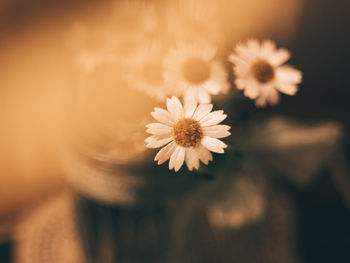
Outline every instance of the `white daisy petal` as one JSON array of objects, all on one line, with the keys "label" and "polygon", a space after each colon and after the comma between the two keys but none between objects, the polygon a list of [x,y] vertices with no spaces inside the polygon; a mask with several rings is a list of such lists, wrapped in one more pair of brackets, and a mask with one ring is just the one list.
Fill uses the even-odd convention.
[{"label": "white daisy petal", "polygon": [[268,102],[273,106],[278,104],[280,100],[280,95],[276,89],[272,89],[271,87],[271,89],[266,97]]},{"label": "white daisy petal", "polygon": [[215,111],[208,114],[202,119],[199,121],[202,127],[210,126],[215,125],[221,122],[228,117],[227,116],[225,113],[224,115],[222,110],[218,110],[220,111]]},{"label": "white daisy petal", "polygon": [[179,151],[180,151],[181,147],[180,146],[176,146],[173,152],[170,157],[169,162],[169,166],[168,164],[169,170],[172,170],[174,168],[175,164],[175,160],[177,156]]},{"label": "white daisy petal", "polygon": [[269,58],[274,54],[276,47],[275,43],[270,40],[267,40],[263,41],[261,45],[261,50],[260,48],[262,56],[265,57]]},{"label": "white daisy petal", "polygon": [[216,61],[212,61],[210,64],[211,72],[211,77],[207,82],[203,84],[203,86],[210,94],[217,95],[217,94],[227,92],[227,91],[230,86],[227,80],[228,78],[228,74],[223,64]]},{"label": "white daisy petal", "polygon": [[198,101],[197,88],[190,87],[189,88],[187,84],[181,84],[182,88],[180,89],[184,90],[184,100],[186,104],[186,102],[197,101],[197,99]]},{"label": "white daisy petal", "polygon": [[186,164],[189,170],[192,171],[193,169],[193,168],[197,170],[199,169],[199,157],[198,157],[196,149],[191,147],[192,148],[186,148],[185,159]]},{"label": "white daisy petal", "polygon": [[181,148],[180,152],[178,153],[177,160],[176,160],[174,169],[176,173],[180,168],[181,168],[184,162],[185,158],[185,148]]},{"label": "white daisy petal", "polygon": [[291,96],[296,94],[298,90],[298,86],[291,84],[284,84],[280,83],[276,88],[282,93],[289,95],[291,95]]},{"label": "white daisy petal", "polygon": [[248,65],[249,64],[248,61],[239,56],[234,54],[230,54],[228,58],[229,61],[234,64],[244,64]]},{"label": "white daisy petal", "polygon": [[280,66],[276,71],[276,73],[278,80],[284,83],[295,84],[299,84],[302,80],[302,75],[301,71],[298,70],[293,68],[290,66]]},{"label": "white daisy petal", "polygon": [[173,141],[167,145],[160,150],[157,154],[154,159],[156,161],[158,161],[158,165],[162,164],[163,163],[168,160],[173,153],[175,149],[177,146],[175,142]]},{"label": "white daisy petal", "polygon": [[211,99],[209,93],[213,95],[217,95],[221,90],[222,92],[222,86],[217,82],[213,81],[209,81],[204,84],[203,85],[203,91],[207,94],[204,96],[209,96],[209,98],[208,99],[204,99],[204,102],[199,102],[202,103],[210,103]]},{"label": "white daisy petal", "polygon": [[151,123],[146,125],[147,128],[146,132],[152,134],[156,134],[163,135],[168,134],[170,135],[172,131],[172,127],[159,123]]},{"label": "white daisy petal", "polygon": [[231,127],[227,125],[215,125],[213,126],[204,127],[203,129],[205,137],[206,136],[212,137],[215,138],[223,138],[229,136],[231,133],[229,131]]},{"label": "white daisy petal", "polygon": [[194,119],[198,121],[202,119],[204,116],[208,115],[208,113],[212,110],[213,106],[212,104],[200,104],[197,108],[193,116]]},{"label": "white daisy petal", "polygon": [[273,106],[278,104],[280,100],[280,96],[277,90],[271,85],[270,86],[266,86],[261,90],[261,94],[260,95],[255,102],[256,106],[259,107],[265,107],[267,104],[268,103]]},{"label": "white daisy petal", "polygon": [[[204,89],[199,89],[198,92],[198,99],[199,103],[205,103],[207,104],[211,102],[211,97],[209,93],[203,88]],[[214,94],[213,92],[212,94]]]},{"label": "white daisy petal", "polygon": [[158,148],[163,146],[173,140],[173,138],[171,137],[167,137],[163,138],[153,135],[149,137],[144,141],[148,144],[146,146],[149,148]]},{"label": "white daisy petal", "polygon": [[209,150],[202,145],[201,144],[197,147],[196,148],[197,156],[199,157],[200,161],[207,165],[208,165],[209,161],[212,161],[213,158],[212,155]]},{"label": "white daisy petal", "polygon": [[255,100],[255,105],[258,107],[262,107],[260,108],[266,107],[267,102],[267,98],[265,97],[259,97]]},{"label": "white daisy petal", "polygon": [[177,97],[173,96],[171,99],[167,99],[166,103],[167,105],[168,110],[172,116],[174,120],[177,120],[183,117],[183,108],[181,103]]},{"label": "white daisy petal", "polygon": [[244,93],[245,96],[251,99],[254,99],[258,97],[261,91],[261,90],[257,84],[250,82],[249,82],[248,86],[245,88]]},{"label": "white daisy petal", "polygon": [[174,169],[176,173],[179,169],[180,169],[184,162],[185,158],[185,148],[178,146],[177,146],[175,150],[171,156],[170,158],[169,165],[169,170]]},{"label": "white daisy petal", "polygon": [[254,54],[252,54],[252,52],[245,46],[241,44],[238,44],[235,49],[235,50],[239,56],[240,57],[244,60],[248,62],[249,62],[254,58]]},{"label": "white daisy petal", "polygon": [[242,80],[244,79],[238,78],[236,79],[235,80],[235,84],[238,90],[244,90],[247,84],[246,81]]},{"label": "white daisy petal", "polygon": [[275,51],[275,52],[271,57],[270,59],[271,63],[275,66],[279,66],[287,61],[288,61],[291,56],[291,53],[287,50],[282,48]]},{"label": "white daisy petal", "polygon": [[261,46],[258,40],[254,39],[250,39],[252,40],[249,40],[247,45],[249,50],[250,54],[255,55],[261,52]]},{"label": "white daisy petal", "polygon": [[201,142],[201,144],[209,150],[213,152],[220,153],[224,153],[224,151],[223,149],[227,147],[227,145],[221,141],[215,138],[207,137],[209,136],[204,136],[204,137]]},{"label": "white daisy petal", "polygon": [[174,123],[175,123],[173,118],[169,112],[163,109],[159,108],[154,108],[154,112],[151,112],[151,114],[153,117],[155,119],[160,122],[170,126],[174,125]]},{"label": "white daisy petal", "polygon": [[185,117],[188,118],[192,117],[197,107],[197,102],[194,100],[189,100],[188,102],[187,100],[184,106]]}]

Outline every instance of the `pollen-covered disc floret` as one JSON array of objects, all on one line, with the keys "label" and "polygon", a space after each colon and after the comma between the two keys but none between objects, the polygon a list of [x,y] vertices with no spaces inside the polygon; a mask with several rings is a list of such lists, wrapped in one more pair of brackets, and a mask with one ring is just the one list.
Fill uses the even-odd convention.
[{"label": "pollen-covered disc floret", "polygon": [[194,99],[202,103],[211,103],[211,95],[215,95],[227,92],[229,88],[229,84],[227,80],[227,74],[222,64],[214,59],[216,52],[216,48],[210,45],[204,44],[182,43],[178,43],[178,45],[168,53],[164,60],[164,79],[166,86],[174,95],[183,96],[185,101],[193,100]]},{"label": "pollen-covered disc floret", "polygon": [[218,139],[230,136],[230,126],[218,124],[227,117],[222,110],[212,112],[213,104],[198,104],[192,100],[185,103],[184,107],[176,96],[167,100],[167,110],[159,108],[155,108],[151,114],[159,123],[151,123],[147,125],[147,132],[152,135],[145,140],[148,148],[162,148],[154,158],[160,165],[169,159],[169,168],[178,171],[185,161],[189,170],[199,169],[199,160],[205,164],[212,160],[212,155],[210,151],[218,153],[224,153],[224,149],[228,146]]},{"label": "pollen-covered disc floret", "polygon": [[290,52],[285,49],[277,49],[274,42],[267,40],[260,43],[255,40],[251,40],[245,45],[241,44],[237,45],[234,52],[229,57],[229,59],[234,65],[233,69],[236,76],[235,83],[238,89],[244,90],[244,95],[255,100],[256,105],[261,107],[266,106],[267,103],[274,105],[278,103],[280,99],[280,95],[279,92],[289,95],[295,95],[298,89],[298,85],[302,80],[302,75],[301,71],[295,69],[290,66],[283,65],[290,57]]},{"label": "pollen-covered disc floret", "polygon": [[193,147],[197,145],[200,141],[202,138],[203,133],[200,125],[199,122],[191,118],[184,118],[180,120],[174,125],[173,129],[173,133],[174,141],[179,145],[183,147]]},{"label": "pollen-covered disc floret", "polygon": [[252,63],[251,69],[251,73],[258,82],[263,83],[267,83],[273,80],[275,72],[275,71],[271,64],[265,60],[259,59]]}]

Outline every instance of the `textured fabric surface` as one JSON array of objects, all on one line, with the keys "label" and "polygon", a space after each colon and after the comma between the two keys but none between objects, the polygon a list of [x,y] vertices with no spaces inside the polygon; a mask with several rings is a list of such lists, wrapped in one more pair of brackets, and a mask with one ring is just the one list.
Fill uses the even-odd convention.
[{"label": "textured fabric surface", "polygon": [[14,262],[21,263],[83,263],[81,251],[77,237],[73,213],[73,198],[68,194],[61,194],[24,216],[16,231],[16,245],[14,251]]},{"label": "textured fabric surface", "polygon": [[[283,263],[292,263],[299,262],[296,256],[295,245],[294,211],[289,200],[286,196],[276,193],[273,198],[267,214],[261,221],[239,229],[221,228],[214,228],[209,225],[205,215],[197,212],[191,219],[189,225],[190,231],[183,237],[186,241],[184,245],[185,262],[231,262],[244,263],[249,262],[272,263],[276,262]],[[16,231],[16,245],[14,251],[15,263],[76,263],[91,262],[83,260],[83,255],[77,232],[74,209],[74,200],[70,194],[61,194],[24,216]],[[115,229],[109,228],[111,220],[119,220],[126,212],[113,213],[113,209],[97,204],[93,207],[100,207],[94,212],[103,211],[104,217],[95,223],[97,228],[110,229],[103,234],[111,237],[117,237]],[[136,240],[132,241],[132,236],[128,235],[129,240],[121,238],[123,233],[119,233],[119,240],[123,245],[114,242],[114,238],[110,239],[104,239],[107,243],[102,247],[114,249],[110,251],[103,251],[104,255],[113,255],[120,245],[126,249],[133,244],[133,254],[137,254]],[[159,254],[160,250],[153,250],[151,244],[153,240],[149,240],[142,245],[143,255]],[[94,262],[122,262],[111,258],[101,261],[97,258]],[[101,247],[96,241],[90,240],[95,248]],[[130,218],[129,227],[135,219]],[[89,218],[82,219],[87,223]],[[79,226],[85,222],[79,222]],[[147,240],[147,236],[142,239]]]}]

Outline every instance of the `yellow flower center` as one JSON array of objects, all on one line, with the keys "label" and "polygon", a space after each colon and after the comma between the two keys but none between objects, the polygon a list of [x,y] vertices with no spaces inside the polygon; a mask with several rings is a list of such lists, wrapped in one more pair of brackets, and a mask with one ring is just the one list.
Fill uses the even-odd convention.
[{"label": "yellow flower center", "polygon": [[255,79],[261,83],[267,83],[271,81],[274,77],[275,73],[274,68],[271,66],[272,65],[265,60],[259,59],[260,60],[255,61],[251,67],[251,72]]},{"label": "yellow flower center", "polygon": [[209,63],[199,58],[191,58],[186,61],[185,62],[182,67],[182,74],[186,81],[187,81],[193,84],[200,84],[204,82],[209,79],[210,75],[210,68]]},{"label": "yellow flower center", "polygon": [[175,142],[179,145],[183,147],[191,147],[195,146],[199,143],[203,136],[203,132],[199,122],[191,118],[184,118],[182,119],[181,119],[174,125],[173,130],[173,137]]}]

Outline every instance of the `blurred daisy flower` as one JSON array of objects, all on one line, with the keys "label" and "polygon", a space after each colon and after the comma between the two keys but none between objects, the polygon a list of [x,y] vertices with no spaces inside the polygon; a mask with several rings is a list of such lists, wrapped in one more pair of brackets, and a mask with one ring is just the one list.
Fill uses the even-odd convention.
[{"label": "blurred daisy flower", "polygon": [[152,135],[145,140],[148,148],[158,148],[163,147],[157,154],[154,159],[159,165],[170,159],[169,164],[169,170],[173,169],[177,172],[185,161],[189,170],[199,169],[199,160],[206,164],[213,159],[210,151],[218,153],[224,153],[224,149],[228,146],[217,138],[225,138],[230,135],[230,126],[226,125],[218,125],[227,117],[222,110],[212,112],[213,104],[199,104],[198,108],[195,101],[186,102],[184,107],[176,96],[174,96],[170,99],[166,99],[167,109],[155,108],[151,115],[160,123],[151,123],[147,125],[147,132]]},{"label": "blurred daisy flower", "polygon": [[[131,88],[134,88],[140,91],[144,94],[161,102],[165,101],[168,92],[165,88],[163,77],[163,61],[164,53],[162,48],[160,42],[151,42],[144,45],[138,50],[129,56],[129,59],[126,60],[127,68],[126,78],[129,83]],[[172,95],[171,93],[168,95]]]},{"label": "blurred daisy flower", "polygon": [[170,50],[164,61],[164,80],[167,88],[173,90],[173,95],[184,96],[184,101],[195,100],[201,103],[211,103],[211,95],[215,95],[227,92],[229,88],[229,84],[227,81],[227,74],[222,64],[213,60],[216,53],[216,48],[212,46],[203,44],[202,45],[185,43],[179,43],[175,49]]},{"label": "blurred daisy flower", "polygon": [[233,63],[235,67],[233,67],[236,78],[235,83],[238,89],[244,90],[244,95],[251,99],[255,99],[256,106],[263,107],[268,103],[275,106],[280,100],[280,96],[279,92],[289,95],[295,95],[298,89],[298,85],[302,80],[302,75],[301,71],[297,70],[290,66],[283,65],[290,57],[290,52],[285,49],[277,49],[274,42],[267,40],[263,41],[261,44],[255,40],[251,40],[245,45],[240,44],[235,48],[235,52],[229,56],[229,61]]}]

